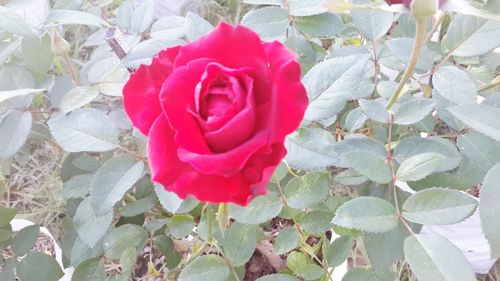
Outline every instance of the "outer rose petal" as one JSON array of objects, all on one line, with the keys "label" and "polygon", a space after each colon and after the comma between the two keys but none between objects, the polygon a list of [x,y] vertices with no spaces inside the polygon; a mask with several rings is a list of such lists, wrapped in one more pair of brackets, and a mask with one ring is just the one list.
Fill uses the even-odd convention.
[{"label": "outer rose petal", "polygon": [[161,105],[172,127],[176,132],[176,142],[182,147],[193,152],[206,154],[211,152],[206,143],[198,122],[191,112],[195,111],[195,89],[203,74],[206,67],[212,60],[208,59],[198,59],[190,62],[185,66],[177,67],[164,83],[160,95]]},{"label": "outer rose petal", "polygon": [[180,46],[162,51],[153,58],[151,65],[141,65],[130,77],[123,90],[123,97],[124,107],[127,114],[136,128],[145,135],[147,135],[151,126],[162,110],[159,99],[160,90],[163,82],[173,70],[173,63],[178,53]]},{"label": "outer rose petal", "polygon": [[308,104],[308,99],[306,91],[301,81],[301,74],[300,65],[295,61],[296,56],[281,43],[280,42],[264,43],[265,50],[269,60],[272,71],[272,79],[273,83],[272,90],[272,98],[269,105],[270,109],[268,123],[264,125],[266,129],[270,130],[272,142],[283,141],[286,136],[298,128],[301,122]]},{"label": "outer rose petal", "polygon": [[241,205],[245,205],[256,196],[265,193],[267,184],[274,170],[285,153],[283,147],[279,145],[267,152],[263,152],[249,161],[249,166],[242,170],[242,172],[229,177],[209,175],[203,175],[186,163],[180,161],[177,156],[177,145],[174,140],[174,133],[163,113],[154,122],[148,137],[148,158],[151,169],[153,181],[160,183],[168,190],[173,191],[183,199],[191,195],[195,197],[200,201],[218,203],[225,202],[235,203]]},{"label": "outer rose petal", "polygon": [[212,32],[189,44],[183,46],[175,63],[176,66],[185,65],[192,60],[200,58],[212,58],[220,64],[226,67],[231,68],[253,67],[260,73],[265,72],[267,59],[259,36],[253,31],[241,25],[235,26],[230,25],[222,21]]}]

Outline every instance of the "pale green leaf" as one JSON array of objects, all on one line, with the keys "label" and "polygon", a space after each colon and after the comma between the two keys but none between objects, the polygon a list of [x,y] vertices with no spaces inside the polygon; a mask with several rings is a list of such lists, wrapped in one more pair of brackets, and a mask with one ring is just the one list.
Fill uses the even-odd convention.
[{"label": "pale green leaf", "polygon": [[144,168],[144,163],[141,161],[137,162],[134,156],[128,155],[122,155],[110,159],[97,171],[90,184],[90,194],[89,199],[92,204],[94,211],[98,214],[102,214],[108,212],[123,196],[139,179],[142,175]]},{"label": "pale green leaf", "polygon": [[105,270],[103,265],[99,258],[95,258],[93,259],[89,259],[78,265],[73,274],[71,281],[105,281],[106,277]]},{"label": "pale green leaf", "polygon": [[84,109],[77,109],[68,115],[61,115],[52,119],[48,123],[49,127],[58,144],[67,152],[94,151],[105,151],[110,150],[116,147],[118,143],[118,136],[119,132],[112,118],[107,115],[103,112],[95,109],[86,108]]},{"label": "pale green leaf", "polygon": [[30,281],[34,280],[41,281],[56,281],[60,279],[64,274],[59,265],[54,258],[50,256],[40,252],[33,252],[26,255],[19,263],[16,268],[17,276],[23,281]]},{"label": "pale green leaf", "polygon": [[277,236],[275,242],[274,247],[274,251],[279,255],[284,254],[298,247],[301,239],[300,235],[295,228],[296,227],[287,227],[280,230],[280,231]]},{"label": "pale green leaf", "polygon": [[475,103],[477,92],[476,86],[470,77],[462,70],[453,66],[445,66],[437,69],[432,78],[434,89],[438,91],[440,95],[450,101],[451,103],[459,105],[471,104]]},{"label": "pale green leaf", "polygon": [[230,270],[226,263],[220,256],[214,255],[206,255],[197,258],[192,262],[185,267],[182,271],[179,276],[179,281],[198,281],[202,280],[219,281],[224,281],[228,278],[230,274]]},{"label": "pale green leaf", "polygon": [[415,99],[411,99],[403,103],[401,103],[394,117],[394,123],[401,125],[409,125],[414,124],[422,120],[431,113],[433,109],[435,104],[433,100],[427,99],[421,99],[417,98]]},{"label": "pale green leaf", "polygon": [[62,98],[59,106],[62,112],[66,114],[89,103],[95,99],[98,95],[100,91],[96,88],[98,87],[77,86],[64,95]]},{"label": "pale green leaf", "polygon": [[398,180],[406,182],[407,181],[416,181],[424,178],[436,171],[436,170],[446,158],[444,155],[432,152],[418,154],[407,159],[403,162],[397,171],[396,176]]},{"label": "pale green leaf", "polygon": [[406,259],[418,280],[462,281],[477,281],[469,263],[460,250],[456,246],[446,239],[440,236],[433,234],[416,234],[405,239],[404,246],[404,250]]},{"label": "pale green leaf", "polygon": [[352,229],[356,229],[367,232],[379,233],[380,232],[386,232],[395,228],[398,223],[398,219],[396,209],[388,202],[382,199],[374,197],[359,197],[345,203],[338,208],[332,222],[336,225]]},{"label": "pale green leaf", "polygon": [[72,10],[64,10],[52,10],[49,14],[45,20],[44,24],[49,26],[58,25],[74,24],[79,25],[85,25],[101,27],[104,26],[108,26],[108,24],[102,19],[92,14],[80,11]]},{"label": "pale green leaf", "polygon": [[83,240],[89,247],[94,247],[100,239],[104,236],[112,222],[113,218],[113,209],[108,209],[106,213],[101,214],[97,214],[92,207],[92,205],[89,198],[87,198],[81,202],[77,209],[73,219],[74,226],[81,240]]},{"label": "pale green leaf", "polygon": [[190,12],[188,12],[186,16],[186,31],[187,37],[189,41],[193,41],[197,39],[207,33],[213,30],[213,26],[207,21],[201,17],[197,15]]},{"label": "pale green leaf", "polygon": [[147,0],[142,2],[142,3],[133,13],[131,20],[131,30],[137,33],[141,33],[147,30],[153,21],[155,14],[155,1],[151,0]]},{"label": "pale green leaf", "polygon": [[129,224],[125,224],[110,231],[105,237],[103,245],[106,256],[113,259],[119,259],[124,251],[131,247],[137,250],[142,250],[146,243],[147,242],[148,234],[145,229],[137,225]]},{"label": "pale green leaf", "polygon": [[11,248],[17,256],[22,256],[26,254],[35,244],[37,240],[39,233],[40,229],[38,225],[32,225],[24,228],[17,232],[14,237],[12,241]]},{"label": "pale green leaf", "polygon": [[471,128],[497,141],[500,141],[500,122],[498,122],[500,117],[500,109],[492,106],[486,105],[465,105],[453,107],[448,109],[454,116]]},{"label": "pale green leaf", "polygon": [[387,32],[392,25],[393,19],[393,14],[389,12],[383,11],[378,10],[378,11],[351,11],[354,25],[361,31],[366,38],[370,40],[374,40],[378,39],[387,33]]},{"label": "pale green leaf", "polygon": [[384,159],[371,153],[362,151],[352,151],[344,155],[345,158],[349,166],[370,180],[379,183],[389,183],[392,179],[392,173],[390,168],[387,164]]},{"label": "pale green leaf", "polygon": [[489,243],[491,250],[491,257],[496,258],[500,257],[500,237],[498,234],[498,227],[500,224],[500,190],[498,187],[500,180],[500,163],[498,163],[490,169],[485,178],[481,189],[479,211],[480,211],[481,223],[483,231]]},{"label": "pale green leaf", "polygon": [[283,207],[282,203],[278,197],[272,193],[268,193],[267,195],[257,197],[251,201],[248,205],[244,207],[233,205],[230,208],[230,215],[234,218],[239,222],[247,224],[258,224],[263,223],[269,220],[278,215],[281,211]]},{"label": "pale green leaf", "polygon": [[287,202],[290,207],[299,209],[306,208],[325,200],[328,196],[331,184],[331,179],[328,173],[320,172],[313,172],[301,177],[296,177],[289,181],[284,190],[284,194],[287,198]]},{"label": "pale green leaf", "polygon": [[429,225],[438,224],[438,225],[459,223],[469,217],[475,211],[478,204],[477,200],[465,193],[459,191],[441,188],[434,188],[418,192],[412,195],[403,203],[402,210],[402,214],[405,219],[417,223]]},{"label": "pale green leaf", "polygon": [[255,250],[257,243],[258,228],[254,225],[243,224],[236,222],[231,225],[226,231],[222,244],[224,251],[227,257],[233,262],[235,266],[243,266],[252,256]]},{"label": "pale green leaf", "polygon": [[246,14],[241,21],[241,24],[248,27],[252,29],[260,35],[263,40],[267,41],[271,41],[276,39],[285,38],[287,29],[290,23],[288,12],[285,8],[271,6],[259,9],[253,10]]},{"label": "pale green leaf", "polygon": [[31,130],[32,124],[32,114],[28,111],[24,112],[15,110],[8,113],[6,117],[0,120],[0,159],[5,159],[10,157],[16,153],[24,144],[28,138]]}]

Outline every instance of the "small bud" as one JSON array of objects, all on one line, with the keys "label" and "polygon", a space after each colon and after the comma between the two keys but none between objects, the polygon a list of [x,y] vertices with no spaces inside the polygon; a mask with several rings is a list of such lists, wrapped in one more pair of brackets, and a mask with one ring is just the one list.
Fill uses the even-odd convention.
[{"label": "small bud", "polygon": [[439,6],[439,0],[412,0],[410,6],[410,10],[411,8],[412,13],[417,19],[420,18],[425,18],[431,16],[432,16],[437,13]]},{"label": "small bud", "polygon": [[70,44],[61,36],[60,35],[58,31],[54,31],[56,32],[51,33],[51,48],[52,52],[56,55],[64,55],[69,53],[70,49]]}]

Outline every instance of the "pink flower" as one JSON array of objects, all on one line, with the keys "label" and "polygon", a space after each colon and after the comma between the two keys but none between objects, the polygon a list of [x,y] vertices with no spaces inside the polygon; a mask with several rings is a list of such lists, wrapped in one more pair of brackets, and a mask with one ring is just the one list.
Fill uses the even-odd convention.
[{"label": "pink flower", "polygon": [[228,202],[244,205],[256,196],[266,193],[266,187],[273,172],[286,153],[284,142],[285,136],[297,129],[303,117],[308,101],[305,89],[301,82],[300,66],[296,61],[296,56],[279,42],[263,43],[256,33],[245,27],[221,23],[209,34],[186,45],[166,49],[157,54],[150,65],[143,65],[132,74],[123,91],[125,109],[134,126],[148,137],[148,158],[153,180],[183,198],[191,195],[202,201],[217,203]]}]

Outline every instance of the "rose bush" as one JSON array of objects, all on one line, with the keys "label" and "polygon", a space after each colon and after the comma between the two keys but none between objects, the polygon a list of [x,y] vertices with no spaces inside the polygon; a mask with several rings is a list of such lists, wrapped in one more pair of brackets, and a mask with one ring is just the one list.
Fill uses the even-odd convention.
[{"label": "rose bush", "polygon": [[286,153],[284,142],[285,136],[295,130],[302,120],[308,101],[305,89],[301,82],[300,65],[295,61],[296,56],[279,42],[263,43],[256,33],[245,27],[221,23],[213,32],[187,45],[170,48],[160,52],[153,60],[151,65],[142,65],[130,78],[123,91],[125,109],[135,127],[148,137],[148,158],[154,181],[162,184],[166,189],[174,192],[182,198],[192,195],[201,201],[218,202],[233,202],[245,206],[253,197],[266,193],[266,186],[273,172]]}]

